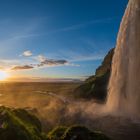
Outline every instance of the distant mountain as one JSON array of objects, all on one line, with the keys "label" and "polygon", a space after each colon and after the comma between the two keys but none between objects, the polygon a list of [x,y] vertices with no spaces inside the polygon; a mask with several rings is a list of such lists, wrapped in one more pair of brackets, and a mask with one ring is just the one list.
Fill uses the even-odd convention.
[{"label": "distant mountain", "polygon": [[105,57],[102,63],[96,70],[95,75],[90,76],[88,79],[86,79],[84,83],[79,86],[79,87],[74,90],[74,94],[76,98],[82,98],[87,99],[92,98],[97,99],[101,101],[104,101],[106,99],[107,91],[107,87],[110,75],[111,69],[111,65],[114,52],[114,48],[112,49],[111,49]]}]

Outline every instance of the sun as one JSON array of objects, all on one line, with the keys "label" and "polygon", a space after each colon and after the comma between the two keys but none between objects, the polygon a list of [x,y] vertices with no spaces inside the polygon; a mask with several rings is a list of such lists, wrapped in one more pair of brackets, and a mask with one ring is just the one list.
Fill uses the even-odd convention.
[{"label": "sun", "polygon": [[4,71],[0,71],[0,81],[6,80],[9,76],[8,73]]}]

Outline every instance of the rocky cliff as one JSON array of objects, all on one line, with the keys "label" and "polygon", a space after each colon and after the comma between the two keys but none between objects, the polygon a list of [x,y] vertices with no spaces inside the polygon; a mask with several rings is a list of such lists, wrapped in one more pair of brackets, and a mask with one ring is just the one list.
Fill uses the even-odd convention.
[{"label": "rocky cliff", "polygon": [[114,53],[114,49],[115,48],[111,49],[105,57],[101,65],[102,66],[99,66],[96,70],[95,75],[91,76],[87,79],[86,79],[84,83],[77,88],[75,89],[74,93],[76,98],[83,98],[90,99],[88,98],[92,99],[91,98],[97,99],[101,101],[104,101],[106,99],[107,91],[107,87],[110,75],[111,69],[112,58]]}]

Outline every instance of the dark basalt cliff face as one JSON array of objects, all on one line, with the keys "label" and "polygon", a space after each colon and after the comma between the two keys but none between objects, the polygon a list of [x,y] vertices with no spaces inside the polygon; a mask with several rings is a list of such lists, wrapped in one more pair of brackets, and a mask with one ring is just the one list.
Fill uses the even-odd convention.
[{"label": "dark basalt cliff face", "polygon": [[75,89],[74,93],[76,98],[81,98],[90,99],[92,98],[97,99],[101,101],[104,101],[106,99],[107,91],[107,86],[108,84],[111,71],[111,65],[114,52],[114,48],[112,49],[111,49],[105,57],[101,65],[102,66],[99,66],[96,70],[95,75],[91,76],[87,79],[86,79],[84,83],[77,88]]}]

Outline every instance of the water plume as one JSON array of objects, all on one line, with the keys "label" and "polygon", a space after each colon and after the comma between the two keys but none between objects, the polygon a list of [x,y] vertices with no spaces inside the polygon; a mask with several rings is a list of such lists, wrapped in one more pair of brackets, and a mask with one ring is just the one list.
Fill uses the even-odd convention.
[{"label": "water plume", "polygon": [[121,113],[121,114],[134,117],[135,116],[140,117],[140,0],[129,0],[128,6],[127,7],[123,18],[121,24],[117,40],[117,43],[114,56],[113,58],[112,67],[112,72],[108,88],[108,92],[107,107],[109,111],[114,112]]}]

